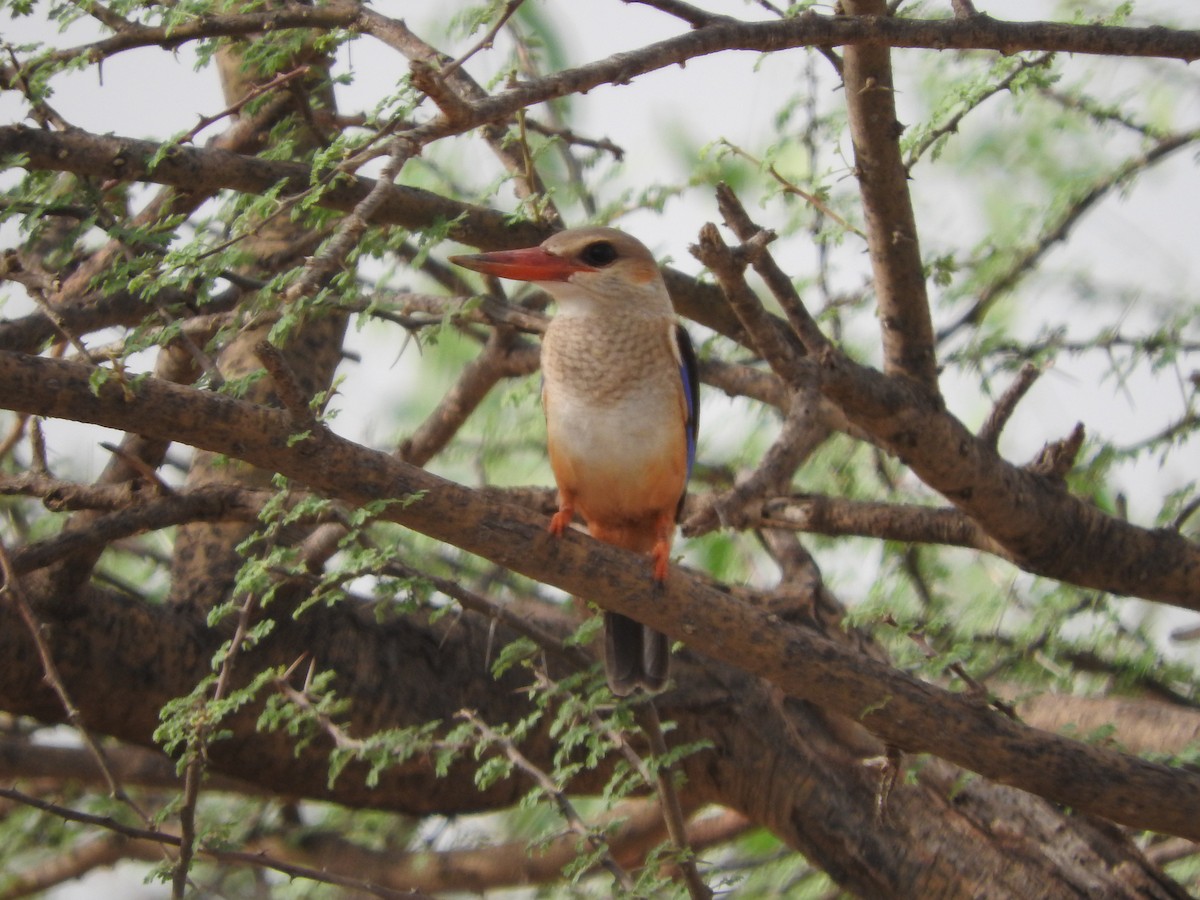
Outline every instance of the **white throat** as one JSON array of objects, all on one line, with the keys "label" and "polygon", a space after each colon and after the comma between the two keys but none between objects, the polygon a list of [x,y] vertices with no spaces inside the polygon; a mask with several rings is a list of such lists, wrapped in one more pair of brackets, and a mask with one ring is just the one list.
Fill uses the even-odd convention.
[{"label": "white throat", "polygon": [[668,294],[661,280],[656,279],[640,284],[633,284],[624,281],[618,282],[595,281],[585,286],[576,282],[573,275],[571,281],[537,282],[538,286],[550,294],[558,306],[558,315],[569,317],[603,315],[661,317],[674,315],[674,311]]}]

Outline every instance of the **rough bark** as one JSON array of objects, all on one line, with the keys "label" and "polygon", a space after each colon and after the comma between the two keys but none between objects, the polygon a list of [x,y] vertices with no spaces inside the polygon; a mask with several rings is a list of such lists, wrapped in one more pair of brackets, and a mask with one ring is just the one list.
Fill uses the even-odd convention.
[{"label": "rough bark", "polygon": [[[773,685],[709,658],[686,652],[676,670],[677,687],[658,698],[660,715],[677,723],[675,741],[709,740],[714,746],[687,759],[685,797],[689,805],[710,802],[730,806],[767,827],[859,896],[1073,896],[1082,888],[1108,896],[1186,897],[1117,832],[1082,816],[1064,816],[1049,802],[978,778],[962,784],[963,772],[936,760],[914,759],[916,784],[899,783],[883,802],[878,764],[887,748],[853,721],[786,698]],[[286,666],[307,653],[319,671],[336,671],[336,690],[353,703],[344,730],[361,737],[383,728],[452,720],[460,709],[478,709],[492,721],[513,721],[528,711],[517,672],[497,681],[486,675],[489,645],[509,637],[475,614],[429,626],[409,616],[380,624],[369,610],[345,606],[312,611],[295,622],[282,609],[273,635],[241,661],[239,681],[267,665]],[[207,672],[216,637],[187,610],[149,606],[91,590],[81,604],[40,597],[61,673],[89,728],[149,747],[161,704],[184,693]],[[384,769],[377,785],[367,786],[365,767],[352,763],[331,786],[328,777],[328,737],[296,753],[292,736],[255,731],[253,707],[229,722],[234,736],[212,744],[208,753],[214,770],[269,791],[415,815],[460,813],[509,807],[532,787],[523,777],[500,781],[484,792],[474,786],[469,758],[438,779],[426,757]],[[0,707],[49,721],[62,720],[61,705],[42,680],[40,662],[20,624],[7,608],[0,610],[0,650],[9,664],[0,669]],[[543,728],[522,745],[522,753],[548,768],[556,743]],[[616,754],[569,785],[574,792],[599,790],[617,759]],[[69,608],[59,619],[51,610]]]},{"label": "rough bark", "polygon": [[[472,491],[320,430],[292,445],[296,428],[287,412],[148,380],[133,389],[136,403],[119,384],[110,383],[91,393],[86,366],[0,352],[0,385],[12,387],[12,404],[23,411],[67,417],[149,434],[169,431],[180,440],[281,472],[315,490],[358,505],[380,497],[419,497],[416,503],[390,506],[384,517],[649,624],[701,651],[765,678],[793,697],[811,700],[857,719],[885,740],[912,752],[926,751],[1081,809],[1093,809],[1099,795],[1105,798],[1103,814],[1123,823],[1186,835],[1200,834],[1192,810],[1200,800],[1200,778],[1051,735],[1030,733],[1002,713],[964,695],[953,695],[846,649],[808,630],[780,622],[778,614],[676,570],[663,589],[646,596],[644,560],[571,533],[558,540],[546,532],[544,518],[512,506],[486,502]],[[1040,758],[1037,767],[1025,765],[1033,752]]]}]

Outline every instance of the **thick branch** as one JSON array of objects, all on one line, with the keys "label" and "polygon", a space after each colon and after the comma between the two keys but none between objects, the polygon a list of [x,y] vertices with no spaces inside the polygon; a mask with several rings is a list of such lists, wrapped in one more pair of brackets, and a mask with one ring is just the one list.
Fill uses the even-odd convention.
[{"label": "thick branch", "polygon": [[[81,131],[51,132],[15,125],[0,128],[0,157],[17,156],[25,168],[68,172],[119,181],[143,181],[170,185],[205,194],[228,190],[260,195],[282,182],[285,195],[310,190],[312,171],[308,164],[269,160],[219,149],[176,146],[151,165],[162,146],[158,142],[91,134]],[[550,230],[530,223],[514,222],[502,212],[449,200],[425,190],[393,184],[387,189],[373,218],[377,223],[419,228],[436,221],[458,220],[449,233],[453,239],[475,246],[495,244],[498,235],[507,235],[513,246],[527,246],[546,238]],[[376,185],[375,179],[341,176],[321,196],[321,206],[349,213],[371,194]]]},{"label": "thick branch", "polygon": [[[32,170],[65,171],[104,179],[142,181],[172,185],[189,192],[212,193],[226,189],[261,195],[283,181],[287,186],[285,194],[311,188],[312,168],[300,163],[274,161],[212,148],[177,147],[154,165],[150,164],[161,145],[131,138],[96,135],[81,131],[49,132],[16,125],[0,127],[0,158],[11,155],[22,160],[22,166]],[[508,213],[454,201],[417,188],[390,184],[372,220],[377,224],[419,229],[439,222],[454,221],[448,236],[463,243],[487,250],[537,245],[555,230],[548,226],[512,218]],[[740,326],[718,288],[668,268],[663,274],[679,313],[736,340],[745,340]],[[143,318],[146,307],[134,298],[117,295],[92,299],[91,305],[80,305],[78,324],[73,310],[68,320],[78,332],[113,324],[132,324]],[[54,332],[52,324],[39,315],[0,325],[0,346],[29,352]],[[349,213],[376,188],[376,180],[345,174],[319,197],[320,206]],[[107,316],[101,314],[109,306],[115,307]]]},{"label": "thick branch", "polygon": [[[20,780],[32,779],[98,787],[106,786],[104,775],[92,754],[81,748],[52,746],[17,737],[2,737],[0,741],[0,779],[7,784]],[[159,789],[178,790],[182,783],[175,764],[168,756],[136,746],[106,747],[106,757],[114,777],[124,785]],[[260,795],[265,793],[263,786],[220,775],[213,775],[205,782],[208,789],[248,795]]]},{"label": "thick branch", "polygon": [[[358,505],[382,497],[413,498],[414,502],[390,506],[386,518],[644,622],[695,649],[766,679],[790,696],[807,700],[854,718],[887,742],[912,752],[930,752],[987,776],[1128,825],[1200,838],[1195,810],[1200,804],[1200,776],[1030,729],[966,696],[951,694],[761,610],[728,593],[675,569],[661,591],[648,592],[649,575],[641,558],[573,532],[556,539],[547,533],[544,518],[519,508],[484,502],[475,492],[320,430],[293,445],[287,413],[148,379],[126,389],[109,380],[93,392],[87,366],[5,353],[0,354],[0,395],[19,411],[96,423],[185,442],[278,471],[321,492]],[[1142,559],[1173,559],[1181,564],[1148,583],[1169,586],[1200,577],[1200,553],[1179,538],[1113,522],[1108,528],[1149,546]],[[938,448],[957,447],[971,459],[981,456],[963,429],[966,441],[944,439],[946,417],[939,418]],[[1084,506],[1064,495],[1063,508]],[[1104,552],[1090,557],[1103,569]]]},{"label": "thick branch", "polygon": [[1170,530],[1140,528],[1106,514],[1069,493],[1061,480],[1010,464],[915,385],[887,377],[831,352],[822,362],[822,391],[842,408],[850,420],[911,468],[922,480],[976,520],[980,527],[1025,570],[1078,585],[1170,603],[1200,611],[1200,546]]},{"label": "thick branch", "polygon": [[[563,869],[578,855],[578,838],[570,833],[547,842],[531,853],[525,841],[436,852],[428,849],[404,854],[393,849],[373,850],[349,842],[341,835],[325,832],[305,834],[298,842],[268,839],[260,844],[276,858],[297,857],[308,866],[346,873],[388,887],[440,891],[488,892],[505,888],[554,882],[562,878]],[[616,859],[630,869],[644,864],[646,853],[665,838],[661,809],[645,800],[620,805],[605,819],[609,821],[607,840]],[[727,811],[717,816],[693,822],[689,831],[698,836],[697,849],[703,849],[733,838],[750,826],[744,817]]]},{"label": "thick branch", "polygon": [[761,507],[761,518],[753,523],[757,527],[789,529],[833,536],[852,535],[912,543],[928,543],[975,548],[1007,558],[1006,552],[986,535],[975,521],[956,508],[860,501],[821,495],[805,495],[767,500]]},{"label": "thick branch", "polygon": [[[907,184],[908,174],[901,155],[899,141],[903,128],[897,118],[890,53],[886,46],[871,44],[846,47],[843,72],[849,124],[854,150],[855,173],[859,180],[883,344],[884,372],[907,376],[936,392],[937,375],[932,324],[914,214]],[[844,0],[844,7],[850,15],[883,15],[887,8],[884,0]]]},{"label": "thick branch", "polygon": [[[553,74],[497,96],[520,95],[517,106],[526,106],[570,93],[584,92],[601,84],[626,82],[638,75],[700,56],[731,50],[773,52],[805,46],[826,47],[869,44],[879,46],[944,50],[990,50],[1008,54],[1032,50],[1119,57],[1163,57],[1189,62],[1200,57],[1200,31],[1041,22],[1008,22],[981,15],[966,19],[926,20],[873,16],[857,18],[808,14],[781,21],[749,22],[722,19],[673,38],[572,70],[568,79]],[[206,16],[169,26],[135,26],[90,45],[55,51],[33,61],[34,65],[57,64],[83,57],[93,62],[136,47],[181,45],[190,41],[223,36],[238,36],[288,28],[328,29],[355,25],[370,33],[377,24],[365,17],[359,4],[334,0],[317,8],[296,4],[260,13]],[[10,84],[17,74],[11,66],[0,67],[0,84]],[[481,122],[505,113],[488,115]]]},{"label": "thick branch", "polygon": [[473,115],[451,121],[441,118],[411,130],[410,136],[423,142],[453,133],[460,133],[473,125],[512,115],[516,110],[574,93],[585,93],[604,84],[625,84],[642,74],[699,57],[731,50],[774,52],[805,46],[822,47],[849,45],[995,50],[1008,54],[1029,50],[1056,51],[1114,56],[1156,56],[1177,58],[1187,62],[1200,57],[1200,31],[1177,31],[1161,28],[1127,28],[1097,25],[1072,25],[1044,22],[1008,23],[981,16],[970,20],[925,21],[876,16],[854,17],[827,17],[810,14],[779,22],[718,24],[518,85],[471,106]]}]

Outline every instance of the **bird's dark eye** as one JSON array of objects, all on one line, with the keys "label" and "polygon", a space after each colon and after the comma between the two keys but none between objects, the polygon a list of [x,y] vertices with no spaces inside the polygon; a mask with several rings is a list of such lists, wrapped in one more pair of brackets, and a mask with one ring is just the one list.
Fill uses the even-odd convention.
[{"label": "bird's dark eye", "polygon": [[580,254],[581,260],[588,265],[599,268],[607,266],[617,259],[618,254],[612,243],[605,241],[596,241],[586,246]]}]

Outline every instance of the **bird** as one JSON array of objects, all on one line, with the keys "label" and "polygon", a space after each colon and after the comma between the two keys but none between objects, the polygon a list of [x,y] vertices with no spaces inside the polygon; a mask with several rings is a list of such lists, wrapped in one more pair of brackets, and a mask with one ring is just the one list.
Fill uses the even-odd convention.
[{"label": "bird", "polygon": [[[542,402],[547,428],[547,450],[558,493],[558,505],[548,529],[560,537],[578,513],[595,539],[649,556],[654,583],[661,586],[668,577],[671,546],[696,454],[699,406],[697,359],[687,330],[679,324],[661,272],[648,248],[634,237],[611,227],[581,227],[557,232],[537,247],[449,257],[453,263],[485,274],[533,283],[547,292],[559,308],[546,329],[541,345]],[[666,636],[624,615],[605,611],[605,676],[614,695],[627,696],[640,687],[650,694],[664,689],[669,676],[670,646]]]}]

